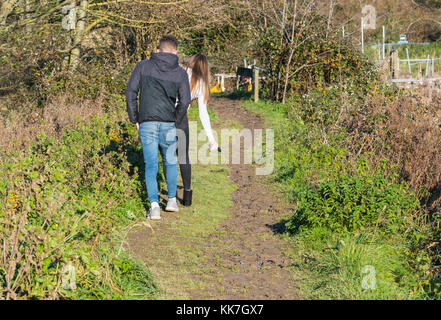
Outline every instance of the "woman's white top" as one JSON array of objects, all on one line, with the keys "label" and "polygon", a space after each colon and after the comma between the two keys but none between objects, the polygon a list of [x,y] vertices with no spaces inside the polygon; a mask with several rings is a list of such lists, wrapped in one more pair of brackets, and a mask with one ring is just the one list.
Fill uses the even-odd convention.
[{"label": "woman's white top", "polygon": [[[191,94],[191,100],[199,99],[198,100],[199,117],[207,136],[210,143],[216,143],[212,130],[209,115],[207,109],[207,101],[205,101],[205,84],[201,79],[196,85]],[[192,72],[190,68],[187,69],[188,77],[191,84],[191,80]]]}]

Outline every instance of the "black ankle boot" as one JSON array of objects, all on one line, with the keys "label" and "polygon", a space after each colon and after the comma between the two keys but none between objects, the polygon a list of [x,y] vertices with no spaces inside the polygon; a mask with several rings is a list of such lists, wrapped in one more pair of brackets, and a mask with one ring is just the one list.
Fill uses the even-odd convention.
[{"label": "black ankle boot", "polygon": [[192,202],[192,190],[185,190],[184,188],[183,199],[183,205],[186,206],[191,206]]}]

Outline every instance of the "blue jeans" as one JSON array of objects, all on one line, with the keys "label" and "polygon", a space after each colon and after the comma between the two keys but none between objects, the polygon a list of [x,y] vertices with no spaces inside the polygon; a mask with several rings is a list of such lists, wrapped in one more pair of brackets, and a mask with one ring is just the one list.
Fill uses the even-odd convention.
[{"label": "blue jeans", "polygon": [[161,152],[163,162],[166,167],[166,180],[168,191],[168,197],[171,198],[176,197],[177,181],[176,142],[176,129],[174,123],[162,122],[144,122],[140,124],[139,133],[144,157],[145,167],[145,176],[147,191],[150,202],[158,202],[158,185],[157,181],[158,163],[158,145]]}]

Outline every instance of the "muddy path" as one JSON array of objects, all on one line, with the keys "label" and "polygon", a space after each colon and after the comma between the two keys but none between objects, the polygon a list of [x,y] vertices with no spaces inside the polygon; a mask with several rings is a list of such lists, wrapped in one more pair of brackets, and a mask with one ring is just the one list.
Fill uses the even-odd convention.
[{"label": "muddy path", "polygon": [[[222,282],[225,289],[221,296],[225,299],[294,299],[298,298],[295,285],[289,270],[290,260],[283,254],[286,243],[277,235],[280,229],[279,220],[290,208],[265,183],[264,178],[255,174],[255,167],[248,165],[241,164],[239,165],[230,165],[229,179],[238,187],[232,196],[234,205],[231,209],[231,218],[222,223],[218,229],[225,231],[226,237],[219,236],[214,234],[209,237],[219,238],[212,242],[218,246],[219,242],[223,243],[221,247],[235,250],[226,250],[214,251],[208,246],[205,252],[212,264],[220,263],[235,271],[216,275],[223,278]],[[248,112],[240,106],[238,101],[224,98],[216,98],[211,100],[210,105],[221,120],[235,120],[244,127],[252,130],[265,128],[259,115]],[[219,298],[219,292],[207,290],[203,292],[194,292],[192,296],[196,298]]]},{"label": "muddy path", "polygon": [[[169,292],[173,292],[173,285],[186,293],[182,295],[166,294],[164,298],[215,299],[299,299],[298,291],[289,269],[291,260],[284,255],[286,243],[279,235],[281,226],[280,219],[292,209],[265,181],[266,177],[256,176],[254,166],[241,164],[237,165],[230,164],[228,177],[237,187],[231,196],[233,204],[227,209],[230,216],[218,225],[215,232],[211,232],[202,239],[177,239],[173,243],[174,231],[168,226],[169,222],[154,225],[155,233],[170,240],[163,240],[154,236],[150,243],[146,243],[146,238],[153,236],[148,228],[137,230],[128,237],[129,246],[136,255],[145,261],[156,277],[163,278],[162,287],[172,287]],[[244,128],[255,129],[265,128],[259,116],[243,109],[238,101],[225,98],[212,98],[210,105],[223,123],[233,120]],[[165,260],[160,265],[154,261],[162,257],[168,256],[167,260],[178,260],[182,258],[181,264],[187,263],[185,248],[199,246],[194,269],[181,277],[187,277],[186,282],[200,285],[180,285],[179,274],[172,275],[173,271],[180,268],[170,268]],[[173,215],[168,218],[178,219],[173,225],[179,225],[179,215]],[[179,248],[174,249],[166,243],[175,245],[179,240]],[[145,246],[153,246],[154,248],[145,249]],[[215,126],[222,127],[222,123]],[[164,272],[164,267],[169,269]]]}]

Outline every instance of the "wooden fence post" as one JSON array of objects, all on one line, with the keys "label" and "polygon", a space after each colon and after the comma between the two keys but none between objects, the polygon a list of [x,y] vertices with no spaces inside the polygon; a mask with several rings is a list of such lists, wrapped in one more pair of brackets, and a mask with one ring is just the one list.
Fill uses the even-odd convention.
[{"label": "wooden fence post", "polygon": [[257,102],[259,101],[259,71],[256,67],[254,70],[254,102],[258,103]]},{"label": "wooden fence post", "polygon": [[239,90],[240,76],[238,74],[238,67],[236,67],[236,90]]},{"label": "wooden fence post", "polygon": [[379,63],[382,61],[381,56],[381,48],[379,43],[378,46],[378,59]]},{"label": "wooden fence post", "polygon": [[398,78],[399,66],[398,49],[397,49],[392,52],[391,60],[392,59],[391,63],[392,77],[393,78]]},{"label": "wooden fence post", "polygon": [[430,57],[431,56],[427,55],[426,65],[425,76],[428,77],[429,75],[429,65]]}]

